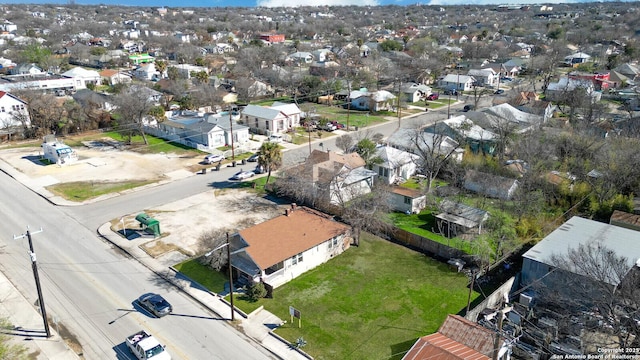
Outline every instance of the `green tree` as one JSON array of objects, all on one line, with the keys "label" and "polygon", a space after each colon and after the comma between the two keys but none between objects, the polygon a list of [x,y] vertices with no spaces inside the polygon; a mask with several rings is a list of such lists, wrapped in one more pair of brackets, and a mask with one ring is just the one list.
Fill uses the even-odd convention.
[{"label": "green tree", "polygon": [[267,171],[267,178],[266,183],[268,184],[273,170],[277,170],[282,164],[282,152],[278,144],[274,142],[264,142],[261,146],[258,152],[258,163],[261,167]]},{"label": "green tree", "polygon": [[179,77],[179,71],[176,67],[170,66],[172,67],[168,67],[167,71],[167,75],[169,79],[174,81],[178,79]]},{"label": "green tree", "polygon": [[107,50],[105,47],[93,46],[95,47],[91,47],[90,52],[90,54],[96,56],[100,56],[106,54]]},{"label": "green tree", "polygon": [[155,67],[160,73],[162,77],[164,73],[167,69],[167,62],[162,60],[156,60],[155,63]]},{"label": "green tree", "polygon": [[385,51],[399,51],[403,50],[403,44],[397,41],[393,40],[385,40],[379,45],[382,50]]},{"label": "green tree", "polygon": [[368,138],[361,139],[356,145],[356,151],[362,158],[365,162],[367,168],[371,169],[374,165],[382,163],[383,160],[377,155],[376,147],[376,143]]},{"label": "green tree", "polygon": [[253,302],[257,301],[262,298],[263,298],[267,295],[267,291],[263,283],[261,282],[255,282],[250,285],[246,291],[246,294],[249,299],[249,301]]},{"label": "green tree", "polygon": [[20,54],[20,59],[22,62],[33,63],[37,64],[43,68],[47,68],[46,64],[48,63],[50,57],[52,57],[52,53],[50,49],[44,47],[37,43],[32,43],[34,44],[27,45],[24,50]]}]

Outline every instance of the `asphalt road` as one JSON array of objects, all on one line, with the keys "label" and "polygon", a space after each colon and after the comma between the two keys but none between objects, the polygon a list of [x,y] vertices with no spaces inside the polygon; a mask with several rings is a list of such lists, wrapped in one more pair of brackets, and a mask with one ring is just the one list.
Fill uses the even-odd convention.
[{"label": "asphalt road", "polygon": [[[265,350],[258,347],[229,325],[175,289],[149,270],[97,237],[95,225],[108,220],[115,214],[125,213],[137,205],[144,208],[136,193],[120,198],[115,203],[108,201],[97,205],[90,214],[83,207],[63,208],[52,205],[5,174],[0,172],[0,195],[4,205],[0,210],[0,269],[32,303],[36,303],[37,297],[26,238],[14,240],[12,236],[25,233],[28,225],[33,233],[42,228],[42,232],[32,235],[43,291],[43,297],[52,327],[64,326],[80,341],[85,359],[130,359],[123,342],[125,337],[143,328],[158,336],[175,359],[272,359]],[[147,291],[164,294],[174,307],[174,314],[161,319],[154,318],[132,304],[136,298]],[[163,188],[156,188],[145,200],[159,201],[164,198]],[[75,218],[76,214],[90,215]],[[189,188],[183,183],[179,188]]]}]

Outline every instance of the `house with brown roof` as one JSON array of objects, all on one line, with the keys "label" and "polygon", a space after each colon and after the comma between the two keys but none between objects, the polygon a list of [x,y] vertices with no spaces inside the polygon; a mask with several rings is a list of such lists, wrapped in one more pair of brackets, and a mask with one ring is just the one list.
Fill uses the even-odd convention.
[{"label": "house with brown roof", "polygon": [[313,150],[311,154],[307,159],[305,163],[286,170],[286,174],[295,174],[295,176],[306,178],[313,185],[313,189],[316,193],[316,198],[326,204],[337,205],[348,201],[358,196],[370,193],[372,189],[376,172],[365,168],[365,161],[356,153],[341,154],[328,150],[326,152],[318,150]]},{"label": "house with brown roof", "polygon": [[101,80],[103,84],[105,83],[110,85],[123,84],[128,84],[132,82],[132,80],[130,76],[117,70],[113,69],[105,69],[99,73]]},{"label": "house with brown roof", "polygon": [[426,195],[418,190],[399,186],[393,186],[390,191],[388,200],[391,210],[412,214],[416,214],[423,210],[426,206]]},{"label": "house with brown roof", "polygon": [[348,249],[351,243],[350,227],[334,220],[332,216],[304,207],[299,207],[292,203],[291,208],[286,210],[285,214],[243,230],[234,235],[232,246],[235,250],[231,259],[232,267],[239,278],[249,282],[262,282],[271,288],[275,288],[324,263]]},{"label": "house with brown roof", "polygon": [[450,314],[436,333],[419,338],[412,347],[402,359],[405,360],[428,360],[435,359],[454,360],[458,359],[471,360],[487,360],[493,358],[495,350],[497,353],[496,359],[508,359],[510,352],[503,338],[499,338],[496,346],[496,334],[492,331],[478,324],[468,320],[461,316]]}]

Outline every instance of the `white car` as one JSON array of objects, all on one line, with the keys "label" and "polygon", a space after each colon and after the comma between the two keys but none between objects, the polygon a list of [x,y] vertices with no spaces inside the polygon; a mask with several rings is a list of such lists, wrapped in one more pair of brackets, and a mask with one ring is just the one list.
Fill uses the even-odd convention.
[{"label": "white car", "polygon": [[214,163],[219,162],[225,159],[225,156],[221,154],[210,154],[205,157],[204,162],[207,164],[212,164]]},{"label": "white car", "polygon": [[279,143],[283,142],[283,136],[280,134],[273,134],[269,136],[268,141],[270,142]]},{"label": "white car", "polygon": [[240,171],[232,176],[231,179],[232,180],[242,180],[250,178],[254,176],[255,174],[254,172],[250,171]]}]

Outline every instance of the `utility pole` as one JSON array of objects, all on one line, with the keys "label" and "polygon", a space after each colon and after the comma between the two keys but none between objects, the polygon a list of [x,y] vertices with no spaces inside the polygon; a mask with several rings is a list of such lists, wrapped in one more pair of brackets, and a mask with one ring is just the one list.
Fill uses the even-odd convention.
[{"label": "utility pole", "polygon": [[232,161],[235,161],[234,139],[233,128],[232,109],[232,108],[230,105],[229,109],[229,113],[230,129],[231,135],[230,133],[231,139],[231,143],[232,157]]},{"label": "utility pole", "polygon": [[[30,256],[32,264],[32,268],[35,280],[38,296],[40,309],[42,316],[47,338],[51,337],[51,334],[46,313],[40,282],[37,267],[36,259],[36,255],[34,251],[33,244],[30,231],[27,226],[27,233],[20,235],[14,235],[14,240],[20,239],[26,237],[27,237],[29,244],[30,252]],[[42,229],[33,233],[34,234],[41,233]]]},{"label": "utility pole", "polygon": [[226,236],[226,244],[228,260],[229,272],[230,297],[231,317],[231,321],[234,321],[234,307],[233,294],[234,290],[233,285],[233,278],[232,269],[231,254],[230,245],[229,234],[227,231]]}]

